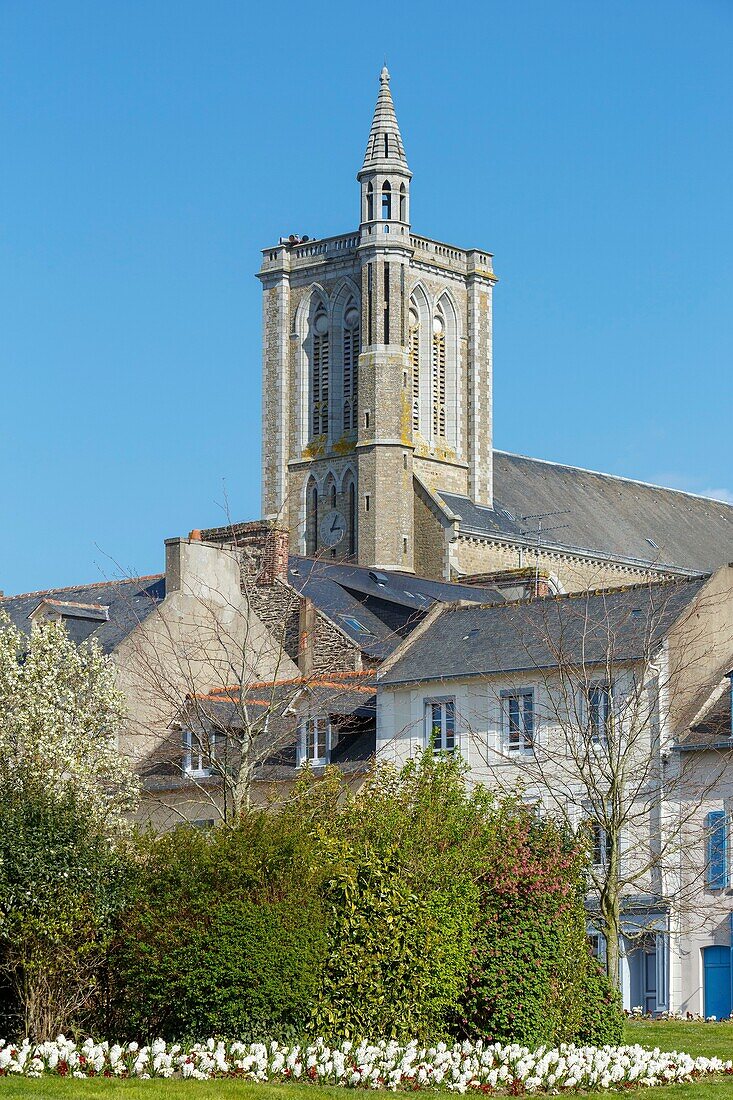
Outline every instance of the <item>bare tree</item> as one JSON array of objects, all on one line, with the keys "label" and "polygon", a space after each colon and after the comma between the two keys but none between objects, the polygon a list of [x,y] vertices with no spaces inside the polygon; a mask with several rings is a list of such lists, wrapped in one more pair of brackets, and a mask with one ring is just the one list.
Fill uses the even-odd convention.
[{"label": "bare tree", "polygon": [[[678,749],[695,717],[733,663],[733,571],[724,568],[709,579],[653,581],[629,587],[526,600],[477,610],[465,606],[436,611],[384,668],[385,686],[403,658],[415,686],[425,674],[423,653],[439,667],[434,648],[438,639],[451,675],[431,679],[424,718],[411,708],[412,733],[395,720],[393,738],[410,744],[416,725],[424,720],[437,748],[454,748],[462,736],[473,780],[504,789],[522,788],[526,797],[584,837],[593,854],[589,871],[589,903],[596,926],[606,941],[606,971],[618,983],[620,945],[625,909],[634,897],[656,898],[680,919],[706,918],[701,886],[706,864],[700,856],[704,817],[700,809],[718,793],[731,756],[725,748],[711,754],[705,769],[695,769]],[[639,938],[650,932],[640,912],[634,926]],[[380,756],[395,752],[394,745],[380,737]]]},{"label": "bare tree", "polygon": [[116,658],[128,699],[133,701],[129,736],[144,780],[146,800],[182,819],[233,819],[251,806],[255,782],[262,789],[286,786],[300,757],[318,765],[339,742],[375,723],[364,707],[374,693],[357,644],[331,620],[319,613],[299,589],[298,578],[287,575],[288,533],[277,523],[232,524],[169,544],[169,558],[178,553],[181,564],[168,560],[167,573],[172,589],[158,609],[144,617]]},{"label": "bare tree", "polygon": [[[524,786],[540,798],[544,808],[573,828],[584,830],[592,853],[589,870],[591,899],[597,904],[596,923],[605,940],[607,973],[618,983],[623,906],[633,894],[662,899],[679,916],[699,906],[705,862],[689,858],[693,845],[699,852],[700,808],[712,796],[729,764],[728,753],[718,753],[717,764],[693,780],[676,748],[697,710],[732,664],[733,652],[729,615],[715,616],[720,594],[693,580],[686,582],[651,583],[634,588],[582,594],[519,605],[514,614],[515,632],[537,687],[532,697],[506,687],[495,699],[502,718],[498,757],[515,762]],[[506,782],[506,771],[487,758],[489,767]],[[638,935],[646,931],[639,921]]]}]

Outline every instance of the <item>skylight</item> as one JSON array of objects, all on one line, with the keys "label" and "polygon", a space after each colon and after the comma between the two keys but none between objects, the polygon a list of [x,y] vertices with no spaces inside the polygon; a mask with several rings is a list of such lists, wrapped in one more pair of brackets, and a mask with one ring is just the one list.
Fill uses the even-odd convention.
[{"label": "skylight", "polygon": [[355,633],[367,634],[372,633],[358,619],[353,616],[339,615],[339,617],[344,624],[346,626]]}]

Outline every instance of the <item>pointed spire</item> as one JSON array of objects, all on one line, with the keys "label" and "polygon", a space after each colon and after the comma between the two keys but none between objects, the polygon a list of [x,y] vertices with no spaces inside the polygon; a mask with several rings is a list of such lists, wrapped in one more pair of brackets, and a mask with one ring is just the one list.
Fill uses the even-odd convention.
[{"label": "pointed spire", "polygon": [[369,170],[377,166],[398,166],[405,171],[409,171],[389,85],[390,75],[385,64],[380,73],[380,86],[363,164],[361,171]]}]

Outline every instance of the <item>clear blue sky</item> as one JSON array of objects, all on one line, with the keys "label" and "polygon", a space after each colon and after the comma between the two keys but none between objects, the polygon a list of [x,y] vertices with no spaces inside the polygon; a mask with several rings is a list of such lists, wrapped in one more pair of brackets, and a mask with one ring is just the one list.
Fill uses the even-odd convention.
[{"label": "clear blue sky", "polygon": [[505,449],[699,491],[733,492],[733,325],[733,3],[729,0],[557,1],[363,4],[249,3],[244,0],[0,0],[0,149],[0,350],[2,426],[0,441],[0,586],[6,593],[100,579],[120,568],[148,573],[162,568],[163,538],[223,521],[225,502],[237,520],[259,515],[260,325],[259,250],[283,233],[334,234],[356,227],[359,170],[385,55],[413,179],[414,230],[459,245],[489,248],[501,281],[495,295],[495,444]]}]

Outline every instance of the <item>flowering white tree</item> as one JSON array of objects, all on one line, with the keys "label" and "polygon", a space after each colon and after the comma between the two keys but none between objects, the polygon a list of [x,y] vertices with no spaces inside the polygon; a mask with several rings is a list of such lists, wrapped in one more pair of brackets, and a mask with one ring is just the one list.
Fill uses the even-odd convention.
[{"label": "flowering white tree", "polygon": [[116,686],[114,667],[94,639],[77,646],[68,636],[62,623],[50,622],[34,625],[29,638],[0,614],[0,783],[19,784],[25,774],[42,781],[49,797],[72,791],[98,821],[113,831],[122,827],[124,815],[136,806],[138,783],[129,765],[118,749],[118,732],[125,713],[124,697]]}]

